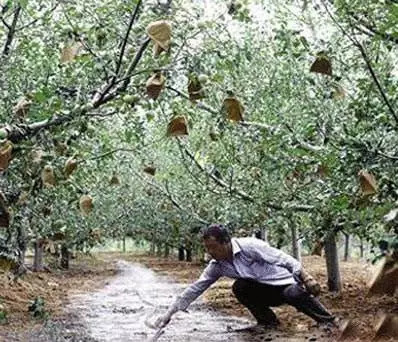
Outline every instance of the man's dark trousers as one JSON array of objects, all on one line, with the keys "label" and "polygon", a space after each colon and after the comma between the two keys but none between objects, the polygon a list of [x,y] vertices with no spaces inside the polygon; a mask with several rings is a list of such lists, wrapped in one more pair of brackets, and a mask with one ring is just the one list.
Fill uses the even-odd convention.
[{"label": "man's dark trousers", "polygon": [[311,295],[302,287],[298,284],[275,286],[260,283],[250,279],[237,279],[233,285],[233,292],[239,302],[248,308],[259,324],[264,325],[273,325],[278,323],[275,313],[269,307],[278,306],[284,304],[288,304],[293,306],[299,311],[304,313],[320,323],[332,322],[335,317],[329,313],[319,301],[318,299]]}]

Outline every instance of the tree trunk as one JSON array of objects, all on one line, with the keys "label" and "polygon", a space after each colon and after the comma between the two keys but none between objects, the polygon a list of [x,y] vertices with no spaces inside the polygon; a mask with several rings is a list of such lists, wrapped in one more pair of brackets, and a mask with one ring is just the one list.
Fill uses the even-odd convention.
[{"label": "tree trunk", "polygon": [[187,248],[186,251],[186,261],[188,262],[192,262],[192,248]]},{"label": "tree trunk", "polygon": [[126,237],[124,234],[122,242],[122,249],[123,253],[126,253]]},{"label": "tree trunk", "polygon": [[277,249],[281,249],[283,247],[284,243],[285,242],[283,237],[279,237],[276,244]]},{"label": "tree trunk", "polygon": [[34,243],[34,256],[33,271],[35,272],[39,272],[44,270],[43,261],[43,240],[41,239],[37,239]]},{"label": "tree trunk", "polygon": [[295,258],[299,261],[301,262],[301,243],[298,237],[297,231],[297,227],[292,223],[291,229],[292,239],[292,253]]},{"label": "tree trunk", "polygon": [[156,247],[156,241],[154,237],[153,237],[151,241],[150,250],[150,255],[155,255]]},{"label": "tree trunk", "polygon": [[344,233],[345,238],[344,253],[344,261],[348,261],[349,257],[349,247],[350,235],[346,233]]},{"label": "tree trunk", "polygon": [[185,239],[185,243],[186,261],[188,262],[192,262],[193,246],[192,242],[191,237]]},{"label": "tree trunk", "polygon": [[178,260],[180,261],[184,261],[185,259],[185,251],[183,246],[179,246],[178,251]]},{"label": "tree trunk", "polygon": [[166,241],[164,251],[164,257],[167,258],[169,257],[170,253],[170,247],[168,243]]},{"label": "tree trunk", "polygon": [[324,245],[327,268],[328,280],[328,287],[329,291],[340,292],[342,287],[339,268],[338,250],[337,249],[335,232],[329,232],[325,239],[325,247]]},{"label": "tree trunk", "polygon": [[255,238],[260,239],[266,241],[268,240],[267,232],[267,228],[265,227],[261,227],[255,231],[254,236]]},{"label": "tree trunk", "polygon": [[267,227],[262,227],[261,229],[262,239],[267,242],[268,242],[268,231]]},{"label": "tree trunk", "polygon": [[2,57],[9,55],[10,49],[11,46],[16,32],[17,24],[22,8],[21,4],[20,6],[19,4],[14,12],[14,16],[12,22],[12,23],[9,27],[6,43],[5,43],[2,55],[4,55]]},{"label": "tree trunk", "polygon": [[61,247],[61,263],[60,261],[61,268],[68,269],[69,269],[69,267],[70,253],[68,248],[66,244],[62,244]]},{"label": "tree trunk", "polygon": [[25,230],[22,225],[23,224],[17,224],[17,235],[18,255],[18,260],[21,265],[23,265],[25,262],[25,257],[27,246],[26,241]]},{"label": "tree trunk", "polygon": [[162,255],[162,243],[159,242],[156,247],[156,253],[157,257],[161,257]]},{"label": "tree trunk", "polygon": [[364,256],[364,245],[362,237],[360,240],[360,258],[363,258]]},{"label": "tree trunk", "polygon": [[59,243],[55,243],[54,247],[55,251],[54,252],[54,256],[57,258],[55,259],[59,259],[60,255],[61,255],[60,252],[60,247]]}]

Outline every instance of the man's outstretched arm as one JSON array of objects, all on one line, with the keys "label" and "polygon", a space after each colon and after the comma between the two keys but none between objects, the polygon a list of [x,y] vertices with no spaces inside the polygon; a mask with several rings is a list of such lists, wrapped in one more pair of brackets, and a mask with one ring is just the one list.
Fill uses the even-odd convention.
[{"label": "man's outstretched arm", "polygon": [[198,280],[185,289],[181,295],[177,297],[175,301],[171,304],[166,313],[158,318],[155,323],[155,328],[160,328],[166,326],[169,322],[173,315],[177,312],[181,310],[186,310],[189,305],[195,300],[208,288],[216,281],[221,277],[219,270],[218,265],[214,263],[210,263],[205,269],[202,273]]}]

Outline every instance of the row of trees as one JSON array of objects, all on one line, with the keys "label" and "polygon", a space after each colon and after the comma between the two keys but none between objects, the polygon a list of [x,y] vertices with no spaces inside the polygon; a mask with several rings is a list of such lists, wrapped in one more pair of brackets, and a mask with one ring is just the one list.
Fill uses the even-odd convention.
[{"label": "row of trees", "polygon": [[[45,247],[53,250],[61,244],[66,266],[69,249],[88,249],[105,238],[129,236],[150,241],[168,254],[171,248],[183,245],[190,253],[198,247],[196,234],[203,225],[214,221],[228,223],[233,231],[245,227],[267,227],[270,241],[281,246],[304,239],[310,245],[323,242],[326,246],[331,291],[340,289],[335,239],[340,232],[360,238],[375,246],[382,239],[391,247],[397,244],[396,203],[398,196],[395,172],[398,158],[397,141],[397,5],[396,1],[288,1],[283,3],[272,1],[171,1],[34,1],[20,0],[1,2],[0,38],[2,46],[1,63],[0,136],[3,140],[1,153],[4,227],[1,232],[2,257],[23,264],[25,251],[32,244],[36,249],[35,268],[41,269],[40,255]],[[389,224],[382,222],[386,214]]]}]

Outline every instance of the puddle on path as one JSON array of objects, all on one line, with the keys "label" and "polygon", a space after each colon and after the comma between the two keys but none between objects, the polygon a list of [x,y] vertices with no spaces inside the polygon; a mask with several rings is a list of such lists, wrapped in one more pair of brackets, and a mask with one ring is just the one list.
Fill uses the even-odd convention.
[{"label": "puddle on path", "polygon": [[[165,311],[174,298],[185,287],[174,283],[164,276],[158,275],[151,270],[139,264],[133,264],[123,261],[117,261],[121,272],[102,289],[93,293],[77,295],[72,298],[71,309],[81,317],[82,323],[86,325],[92,337],[101,342],[149,342],[156,332],[145,325],[145,320]],[[189,313],[178,312],[166,328],[163,335],[155,341],[162,342],[198,342],[211,341],[215,342],[276,341],[321,341],[320,337],[311,335],[294,338],[283,336],[283,332],[276,331],[254,336],[246,333],[228,332],[231,328],[238,329],[253,324],[249,320],[237,317],[223,315],[210,309],[203,305],[199,297],[188,309]]]}]

